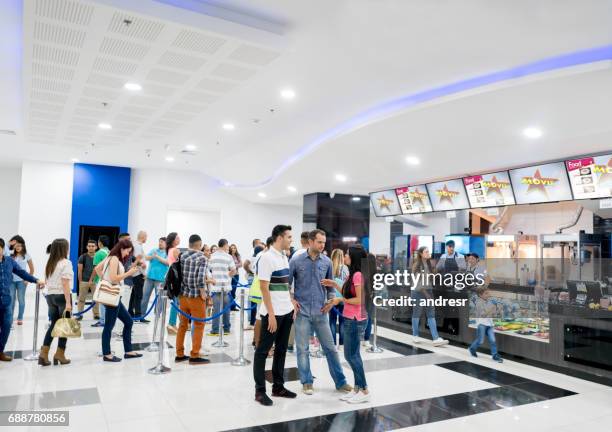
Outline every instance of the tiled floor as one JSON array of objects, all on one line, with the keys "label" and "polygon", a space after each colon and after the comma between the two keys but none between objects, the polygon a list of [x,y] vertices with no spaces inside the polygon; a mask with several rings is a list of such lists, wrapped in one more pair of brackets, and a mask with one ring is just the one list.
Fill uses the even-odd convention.
[{"label": "tiled floor", "polygon": [[[385,430],[444,431],[511,431],[566,432],[578,430],[592,432],[612,430],[612,388],[552,372],[508,361],[500,365],[483,356],[473,360],[463,349],[456,347],[411,346],[407,335],[381,328],[379,344],[385,351],[379,354],[362,352],[372,397],[371,403],[357,406],[339,401],[324,358],[310,358],[315,384],[315,395],[307,396],[300,393],[295,400],[276,400],[272,408],[264,408],[253,401],[252,367],[231,366],[231,359],[237,356],[237,333],[225,338],[231,345],[223,349],[210,346],[217,338],[205,337],[205,347],[210,353],[211,364],[198,366],[165,361],[173,369],[168,375],[152,376],[146,371],[156,363],[157,353],[145,353],[144,357],[115,364],[104,363],[98,356],[101,330],[88,327],[92,322],[90,314],[82,323],[86,337],[68,342],[67,355],[73,360],[71,365],[44,367],[18,358],[14,362],[0,364],[0,411],[19,409],[54,409],[70,411],[70,430],[105,431],[152,431],[159,430],[211,432],[219,430],[272,431],[380,431]],[[32,341],[32,317],[27,316],[25,324],[15,328],[8,346],[20,356],[29,354]],[[289,354],[286,361],[287,388],[300,391],[295,354]],[[140,349],[149,345],[153,325],[134,325],[134,341]],[[246,332],[246,357],[252,359],[251,332]],[[175,336],[171,336],[165,359],[174,357]],[[121,341],[112,340],[116,355],[123,355]],[[348,380],[352,382],[351,369],[343,364]],[[39,341],[44,329],[41,322]],[[44,304],[40,316],[45,317]],[[14,430],[39,430],[34,428]]]}]

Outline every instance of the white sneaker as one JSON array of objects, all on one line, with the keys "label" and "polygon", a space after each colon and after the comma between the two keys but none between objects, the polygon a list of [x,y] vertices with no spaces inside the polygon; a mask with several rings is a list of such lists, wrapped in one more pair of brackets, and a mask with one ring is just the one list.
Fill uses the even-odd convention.
[{"label": "white sneaker", "polygon": [[351,399],[357,395],[359,393],[357,392],[349,392],[343,395],[343,396],[339,398],[342,401],[347,401]]},{"label": "white sneaker", "polygon": [[354,404],[365,403],[370,401],[370,393],[364,394],[366,393],[360,392],[356,394],[351,398],[346,401],[350,404]]},{"label": "white sneaker", "polygon": [[413,344],[420,344],[422,342],[422,338],[421,338],[418,336],[413,336],[412,339]]},{"label": "white sneaker", "polygon": [[449,343],[449,341],[439,337],[431,342],[435,346],[440,346],[445,345]]},{"label": "white sneaker", "polygon": [[303,387],[302,392],[307,395],[313,395],[314,393],[313,385],[311,384],[303,384]]}]

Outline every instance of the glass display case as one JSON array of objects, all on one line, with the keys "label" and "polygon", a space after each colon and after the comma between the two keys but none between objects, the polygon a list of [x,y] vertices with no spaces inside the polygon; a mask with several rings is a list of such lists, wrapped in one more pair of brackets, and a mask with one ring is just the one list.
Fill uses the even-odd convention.
[{"label": "glass display case", "polygon": [[493,281],[513,284],[524,285],[534,284],[536,278],[537,254],[538,250],[537,246],[538,242],[537,236],[531,235],[488,235],[486,238],[486,262],[489,275]]}]

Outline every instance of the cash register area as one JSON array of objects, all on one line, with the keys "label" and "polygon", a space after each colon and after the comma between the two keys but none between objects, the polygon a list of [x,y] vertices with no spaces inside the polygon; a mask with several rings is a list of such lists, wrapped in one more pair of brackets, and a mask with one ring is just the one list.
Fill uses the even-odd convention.
[{"label": "cash register area", "polygon": [[[196,431],[238,430],[243,431],[371,431],[375,430],[458,431],[490,430],[501,431],[568,432],[577,430],[609,432],[612,424],[612,388],[605,382],[597,382],[508,359],[500,366],[483,353],[476,359],[470,357],[463,346],[434,347],[425,343],[414,345],[406,332],[378,327],[378,344],[384,351],[378,354],[362,351],[368,382],[372,390],[372,402],[355,407],[340,401],[328,372],[325,358],[310,357],[316,392],[311,396],[303,395],[297,375],[295,354],[288,354],[286,365],[287,387],[300,395],[294,400],[277,400],[270,410],[253,403],[252,367],[234,367],[229,362],[238,355],[238,338],[236,332],[226,338],[229,348],[216,348],[211,345],[217,338],[206,335],[204,345],[212,364],[201,367],[170,363],[172,373],[153,377],[146,371],[157,363],[158,353],[146,353],[142,359],[123,362],[110,368],[98,358],[101,330],[88,328],[93,319],[83,319],[83,340],[67,342],[72,364],[67,367],[40,368],[36,363],[21,360],[31,352],[26,346],[31,342],[33,311],[27,310],[24,325],[15,329],[9,350],[17,359],[3,366],[0,375],[0,409],[7,411],[36,409],[70,411],[70,430],[104,431],[157,430]],[[140,350],[151,342],[152,326],[135,324],[133,341]],[[166,355],[173,359],[174,336],[169,336]],[[246,357],[252,360],[253,348],[247,343]],[[113,340],[113,349],[121,350],[121,342]],[[343,362],[344,371],[350,379],[350,368]],[[232,313],[232,325],[238,325],[236,313]],[[46,428],[30,426],[27,430],[41,430]],[[2,430],[26,430],[3,426]],[[41,316],[46,316],[44,303],[41,308]]]}]

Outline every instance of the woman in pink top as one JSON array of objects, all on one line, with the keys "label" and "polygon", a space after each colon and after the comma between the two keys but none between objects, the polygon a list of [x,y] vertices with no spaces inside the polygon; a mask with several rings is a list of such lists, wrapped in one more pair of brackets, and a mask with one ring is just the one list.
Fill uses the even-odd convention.
[{"label": "woman in pink top", "polygon": [[[180,243],[180,238],[176,232],[172,232],[166,236],[166,246],[167,258],[169,266],[176,262],[180,254],[178,247]],[[177,313],[175,309],[171,307],[170,310],[169,319],[167,329],[169,334],[177,334]]]},{"label": "woman in pink top", "polygon": [[349,267],[349,276],[341,288],[335,281],[327,279],[322,280],[323,285],[337,288],[342,293],[342,297],[338,297],[330,301],[324,310],[343,302],[344,332],[344,355],[353,372],[355,381],[354,392],[341,397],[342,400],[352,404],[367,402],[371,399],[367,384],[362,359],[360,355],[360,347],[367,322],[366,302],[369,297],[368,293],[369,285],[365,283],[362,268],[366,275],[370,274],[367,268],[367,254],[363,246],[357,244],[349,247],[348,251],[344,256],[345,265]]}]

